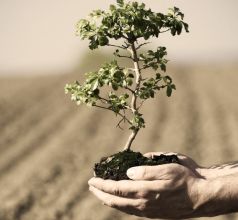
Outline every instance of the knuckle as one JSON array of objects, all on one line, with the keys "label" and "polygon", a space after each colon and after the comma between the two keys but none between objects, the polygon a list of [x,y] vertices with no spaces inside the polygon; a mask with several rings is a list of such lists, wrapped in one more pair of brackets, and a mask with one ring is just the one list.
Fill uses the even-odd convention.
[{"label": "knuckle", "polygon": [[167,189],[173,188],[174,182],[174,180],[170,180],[168,181],[164,184],[164,188]]},{"label": "knuckle", "polygon": [[122,196],[122,192],[117,185],[116,185],[113,191],[116,196]]},{"label": "knuckle", "polygon": [[106,204],[107,205],[110,207],[115,207],[115,203],[114,200],[110,199],[112,200],[108,200]]},{"label": "knuckle", "polygon": [[146,193],[144,192],[138,192],[137,195],[138,198],[144,198],[146,195]]},{"label": "knuckle", "polygon": [[144,190],[137,192],[137,197],[142,198],[146,198],[150,196],[150,191],[148,189],[144,189]]},{"label": "knuckle", "polygon": [[142,212],[145,211],[148,203],[148,201],[144,199],[141,199],[138,204],[137,207],[138,210]]}]

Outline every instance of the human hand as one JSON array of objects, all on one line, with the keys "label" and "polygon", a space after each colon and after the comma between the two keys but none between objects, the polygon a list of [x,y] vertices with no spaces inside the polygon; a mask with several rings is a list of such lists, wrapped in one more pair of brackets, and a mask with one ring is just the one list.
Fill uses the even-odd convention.
[{"label": "human hand", "polygon": [[[114,181],[110,180],[105,180],[98,178],[93,178],[89,180],[90,189],[104,204],[129,214],[151,218],[158,218],[177,219],[194,217],[199,215],[195,211],[199,201],[199,192],[201,184],[199,184],[202,179],[198,173],[194,171],[196,168],[195,163],[184,157],[181,164],[186,163],[188,167],[178,164],[168,164],[156,166],[145,166],[135,167],[128,170],[127,175],[131,180]],[[150,156],[148,153],[146,156]]]},{"label": "human hand", "polygon": [[168,155],[175,154],[179,158],[180,164],[186,167],[196,174],[198,176],[199,176],[204,179],[213,179],[229,175],[234,175],[238,174],[238,165],[237,161],[233,162],[231,162],[219,165],[214,165],[210,167],[203,167],[199,165],[191,158],[185,155],[179,153],[171,152],[168,153],[164,152],[150,152],[143,155],[147,157],[152,157],[155,155],[162,155],[160,154]]},{"label": "human hand", "polygon": [[165,155],[176,155],[179,159],[180,164],[186,167],[198,176],[203,177],[204,177],[205,172],[204,170],[208,169],[199,165],[191,158],[183,154],[174,152],[149,152],[143,155],[146,157],[149,157],[158,156],[162,154]]}]

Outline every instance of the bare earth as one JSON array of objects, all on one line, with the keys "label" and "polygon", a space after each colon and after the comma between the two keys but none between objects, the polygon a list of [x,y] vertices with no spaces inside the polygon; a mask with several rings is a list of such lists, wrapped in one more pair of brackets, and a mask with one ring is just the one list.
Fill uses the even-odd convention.
[{"label": "bare earth", "polygon": [[[70,75],[27,78],[0,78],[0,220],[130,220],[143,219],[124,214],[104,206],[93,196],[88,191],[87,181],[93,174],[92,170],[93,164],[103,156],[120,150],[125,142],[129,133],[115,128],[117,121],[113,114],[99,110],[89,109],[83,106],[78,107],[65,96],[63,89],[65,83],[73,81],[78,75]],[[214,67],[172,68],[174,81],[177,86],[177,90],[171,98],[167,98],[164,92],[144,106],[143,111],[146,121],[146,129],[140,132],[133,149],[144,153],[150,151],[172,151],[184,153],[192,157],[200,164],[206,166],[237,160],[238,156],[238,75],[237,68],[227,66],[223,68]],[[238,215],[232,215],[215,217],[216,220],[233,220],[238,219]]]}]

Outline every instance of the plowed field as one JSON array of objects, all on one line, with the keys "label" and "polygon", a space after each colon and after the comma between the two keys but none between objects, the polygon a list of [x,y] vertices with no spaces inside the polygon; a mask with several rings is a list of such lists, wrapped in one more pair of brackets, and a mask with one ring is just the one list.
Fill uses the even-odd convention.
[{"label": "plowed field", "polygon": [[[101,110],[89,109],[83,106],[78,107],[65,96],[63,88],[65,83],[73,81],[78,76],[74,74],[69,75],[13,78],[7,77],[0,78],[0,220],[130,220],[143,219],[123,214],[104,206],[93,196],[88,191],[87,181],[93,175],[92,168],[93,164],[103,156],[120,150],[126,140],[129,133],[127,130],[123,131],[115,127],[117,120],[112,113],[108,113]],[[171,72],[175,72],[173,79],[178,89],[171,98],[167,98],[164,93],[159,95],[143,107],[146,123],[146,128],[140,132],[134,145],[135,149],[144,153],[150,151],[172,151],[184,153],[192,157],[200,164],[206,166],[237,160],[238,156],[238,68],[228,67],[226,68],[191,67],[183,68],[173,68]],[[213,218],[219,220],[233,220],[238,219],[238,215],[228,215]]]}]

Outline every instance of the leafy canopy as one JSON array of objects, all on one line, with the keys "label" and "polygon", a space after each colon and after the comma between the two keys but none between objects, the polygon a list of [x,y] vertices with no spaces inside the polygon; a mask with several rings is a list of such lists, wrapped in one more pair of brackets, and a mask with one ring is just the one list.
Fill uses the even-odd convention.
[{"label": "leafy canopy", "polygon": [[[77,80],[76,82],[65,86],[65,92],[71,94],[71,99],[79,104],[84,103],[90,106],[93,106],[112,111],[121,117],[118,126],[120,127],[121,122],[127,122],[134,134],[130,137],[126,146],[129,148],[139,129],[145,127],[145,122],[142,115],[139,111],[144,101],[155,96],[156,92],[162,89],[166,89],[167,96],[170,97],[172,93],[176,88],[170,76],[164,74],[166,71],[166,66],[168,61],[166,58],[167,54],[166,47],[159,46],[156,50],[149,50],[143,53],[139,52],[141,47],[148,43],[147,40],[153,37],[158,37],[165,32],[170,32],[172,36],[180,35],[184,29],[188,33],[188,24],[183,21],[185,15],[176,7],[170,8],[167,14],[153,12],[151,9],[146,9],[145,4],[136,2],[124,2],[124,0],[117,0],[117,5],[110,5],[109,11],[97,10],[91,12],[88,19],[81,19],[77,24],[77,34],[83,39],[89,39],[89,47],[92,51],[100,46],[108,46],[117,48],[114,53],[115,59],[105,64],[97,71],[85,73],[86,79],[82,85]],[[119,66],[116,58],[123,58],[131,60],[134,65],[134,68],[123,67]],[[112,40],[117,40],[124,43],[118,45],[114,45],[109,42]],[[151,70],[150,77],[145,77],[143,71]],[[107,88],[107,94],[102,92],[102,88]],[[139,43],[139,40],[145,40],[145,43]],[[128,118],[128,111],[132,116]]]},{"label": "leafy canopy", "polygon": [[144,38],[145,41],[152,37],[158,37],[164,31],[169,29],[172,35],[180,35],[184,27],[187,33],[188,31],[188,24],[183,21],[184,15],[177,7],[170,8],[168,14],[156,13],[150,9],[146,9],[144,3],[140,4],[137,2],[130,2],[126,3],[122,0],[117,0],[117,5],[111,5],[109,11],[96,10],[92,12],[89,16],[89,20],[85,19],[80,20],[77,25],[77,32],[79,36],[83,39],[89,39],[90,43],[89,44],[90,49],[95,49],[100,46],[104,46],[108,44],[110,38],[115,40],[122,39],[126,39],[130,42],[134,42],[140,38]]}]

